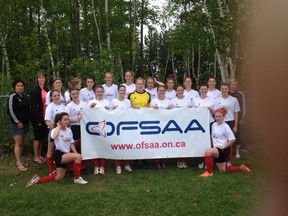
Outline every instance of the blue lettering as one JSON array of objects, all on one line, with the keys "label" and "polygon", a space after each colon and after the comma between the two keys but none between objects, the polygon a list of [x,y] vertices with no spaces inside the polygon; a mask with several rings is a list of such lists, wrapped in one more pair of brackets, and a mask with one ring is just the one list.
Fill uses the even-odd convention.
[{"label": "blue lettering", "polygon": [[[120,135],[120,129],[125,130],[136,130],[139,128],[136,126],[126,126],[126,127],[122,125],[138,125],[138,121],[124,121],[126,122],[121,122],[117,125],[116,134],[119,135]],[[123,126],[122,128],[120,127]]]},{"label": "blue lettering", "polygon": [[[170,120],[164,128],[162,132],[162,134],[166,133],[167,131],[169,132],[173,131],[177,131],[182,134],[183,132],[181,128],[179,126],[174,120]],[[170,129],[170,125],[174,125],[174,127],[171,127]]]},{"label": "blue lettering", "polygon": [[158,124],[161,122],[159,121],[142,121],[141,123],[140,121],[139,127],[143,130],[149,130],[147,131],[141,131],[140,134],[143,135],[148,135],[159,134],[161,132],[161,128],[158,126],[154,124]]},{"label": "blue lettering", "polygon": [[[194,131],[199,130],[203,132],[204,134],[205,132],[205,130],[204,129],[199,122],[195,119],[193,119],[189,124],[185,130],[184,133],[187,133],[189,131]],[[197,126],[198,127],[193,127],[193,124],[196,124]]]}]

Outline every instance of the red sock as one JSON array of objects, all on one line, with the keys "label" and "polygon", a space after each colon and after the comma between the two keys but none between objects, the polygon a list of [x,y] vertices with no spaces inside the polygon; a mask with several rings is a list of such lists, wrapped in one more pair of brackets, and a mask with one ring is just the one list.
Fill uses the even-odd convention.
[{"label": "red sock", "polygon": [[49,157],[47,157],[47,164],[49,172],[50,173],[52,173],[54,170],[53,159]]},{"label": "red sock", "polygon": [[129,166],[129,161],[127,160],[125,160],[125,166]]},{"label": "red sock", "polygon": [[121,161],[117,160],[115,162],[115,167],[116,167],[120,166],[120,162]]},{"label": "red sock", "polygon": [[100,159],[100,167],[104,167],[105,165],[105,159]]},{"label": "red sock", "polygon": [[238,166],[226,166],[226,171],[240,171],[241,170],[242,171],[240,167]]},{"label": "red sock", "polygon": [[213,160],[212,156],[205,156],[205,163],[207,167],[207,171],[211,174],[212,172],[213,164]]},{"label": "red sock", "polygon": [[48,182],[55,181],[55,179],[56,175],[48,175],[50,176],[45,176],[40,178],[37,183],[38,184]]},{"label": "red sock", "polygon": [[92,160],[94,168],[97,167],[99,167],[98,159],[94,159]]},{"label": "red sock", "polygon": [[226,159],[226,162],[231,162],[232,155],[233,151],[232,144],[229,148],[229,153]]},{"label": "red sock", "polygon": [[78,179],[80,177],[81,173],[81,163],[75,163],[74,161],[74,179]]}]

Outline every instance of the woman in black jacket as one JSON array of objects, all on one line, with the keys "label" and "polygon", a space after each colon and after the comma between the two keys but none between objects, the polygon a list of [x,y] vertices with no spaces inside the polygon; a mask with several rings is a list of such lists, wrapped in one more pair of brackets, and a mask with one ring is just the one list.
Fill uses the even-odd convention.
[{"label": "woman in black jacket", "polygon": [[42,147],[42,143],[45,138],[47,138],[47,127],[44,120],[46,106],[45,103],[46,95],[48,91],[48,90],[45,86],[45,80],[46,82],[45,76],[43,72],[39,72],[36,76],[35,83],[36,81],[36,86],[30,91],[31,111],[31,120],[33,128],[34,133],[33,148],[34,155],[33,162],[41,164],[45,162],[45,160],[41,155]]},{"label": "woman in black jacket", "polygon": [[27,167],[25,165],[22,161],[23,144],[25,136],[29,132],[30,110],[30,104],[29,97],[24,94],[24,81],[18,78],[13,81],[12,85],[14,90],[14,91],[9,97],[7,107],[7,111],[9,115],[10,119],[10,130],[13,136],[15,142],[14,151],[15,156],[16,160],[16,164],[17,168],[21,171],[27,171]]}]

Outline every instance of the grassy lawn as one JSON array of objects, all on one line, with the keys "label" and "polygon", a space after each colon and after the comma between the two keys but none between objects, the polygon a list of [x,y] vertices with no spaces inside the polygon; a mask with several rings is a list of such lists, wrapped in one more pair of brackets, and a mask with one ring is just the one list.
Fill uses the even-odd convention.
[{"label": "grassy lawn", "polygon": [[220,173],[214,170],[214,176],[209,178],[202,178],[198,176],[204,171],[196,168],[196,160],[192,159],[188,161],[190,165],[188,169],[178,169],[172,159],[166,170],[157,170],[152,162],[149,169],[141,170],[134,170],[130,173],[123,171],[121,175],[116,175],[112,161],[107,161],[107,173],[103,176],[94,176],[90,167],[87,175],[83,175],[84,179],[89,181],[88,185],[77,185],[73,183],[73,178],[68,173],[63,181],[36,185],[26,189],[26,182],[36,173],[41,176],[47,175],[46,165],[30,164],[29,171],[19,173],[14,166],[14,159],[10,157],[2,158],[0,162],[0,215],[99,215],[212,215],[254,215],[258,205],[259,195],[263,191],[264,183],[261,172],[254,162],[252,153],[242,153],[239,160],[233,159],[235,165],[245,164],[252,169],[252,173],[235,172],[231,173]]}]

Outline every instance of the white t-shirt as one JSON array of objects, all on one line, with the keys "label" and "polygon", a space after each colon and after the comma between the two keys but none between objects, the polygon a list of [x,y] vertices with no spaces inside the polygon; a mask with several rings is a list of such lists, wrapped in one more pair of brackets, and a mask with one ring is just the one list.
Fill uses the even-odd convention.
[{"label": "white t-shirt", "polygon": [[136,89],[136,85],[133,83],[132,83],[129,85],[128,85],[125,83],[121,84],[124,85],[126,88],[126,93],[125,98],[128,98],[129,94],[135,91]]},{"label": "white t-shirt", "polygon": [[104,93],[103,97],[109,101],[111,102],[111,101],[117,97],[118,93],[118,86],[114,84],[113,84],[109,87],[105,85],[107,84],[104,84],[102,85],[104,89]]},{"label": "white t-shirt", "polygon": [[151,101],[150,106],[152,106],[156,105],[160,108],[168,108],[169,105],[172,105],[171,100],[170,100],[166,98],[162,100],[159,99],[159,98],[155,98]]},{"label": "white t-shirt", "polygon": [[[98,108],[102,109],[106,107],[104,106],[109,106],[110,108],[110,103],[107,99],[103,98],[103,99],[99,101],[95,99],[97,98],[94,99],[89,101],[87,105],[88,108]],[[93,107],[91,107],[92,102],[93,103],[96,102],[96,105]]]},{"label": "white t-shirt", "polygon": [[220,90],[217,89],[213,90],[209,90],[208,88],[207,96],[208,96],[215,99],[219,97],[221,97],[221,95],[222,95]]},{"label": "white t-shirt", "polygon": [[165,97],[166,98],[170,100],[171,100],[176,97],[176,92],[174,89],[171,91],[166,90]]},{"label": "white t-shirt", "polygon": [[[207,97],[203,99],[199,97],[195,98],[194,101],[195,106],[206,107],[210,107],[211,105],[212,109],[214,104],[214,99],[210,97],[207,96]],[[213,114],[212,116],[211,112],[209,112],[210,114],[210,123],[214,121]]]},{"label": "white t-shirt", "polygon": [[126,99],[125,97],[125,99],[121,101],[117,98],[116,98],[112,100],[111,103],[111,107],[115,107],[116,105],[116,108],[124,109],[127,108],[131,108],[131,104],[130,100]]},{"label": "white t-shirt", "polygon": [[214,147],[222,146],[228,141],[235,140],[235,138],[234,134],[227,123],[223,122],[222,124],[218,125],[217,122],[214,122],[212,125],[211,130],[212,130],[211,134],[212,142]]},{"label": "white t-shirt", "polygon": [[70,95],[70,94],[69,90],[68,92],[67,90],[64,94],[64,97],[67,105],[71,100]]},{"label": "white t-shirt", "polygon": [[157,91],[157,87],[155,87],[150,90],[147,88],[144,90],[150,94],[150,99],[153,100],[153,99],[158,97]]},{"label": "white t-shirt", "polygon": [[85,102],[87,103],[91,100],[95,99],[95,94],[92,88],[92,90],[88,90],[85,86],[85,88],[82,88],[80,91],[79,98],[80,100]]},{"label": "white t-shirt", "polygon": [[223,98],[222,96],[216,99],[214,103],[214,110],[221,109],[219,108],[225,107],[227,109],[227,113],[224,118],[225,123],[226,122],[229,121],[233,121],[234,119],[234,114],[235,112],[239,112],[240,110],[239,102],[238,102],[237,98],[234,97],[229,95],[227,98]]},{"label": "white t-shirt", "polygon": [[175,98],[171,100],[172,105],[175,107],[184,107],[193,106],[193,101],[191,101],[191,99],[187,97],[184,96],[182,99],[180,99],[177,97],[175,97]]},{"label": "white t-shirt", "polygon": [[199,93],[196,91],[192,89],[189,91],[188,92],[185,88],[184,92],[184,96],[189,98],[192,99],[193,99],[199,96]]},{"label": "white t-shirt", "polygon": [[44,120],[48,120],[49,121],[53,124],[54,124],[54,119],[56,114],[67,111],[65,110],[65,106],[62,104],[60,104],[58,105],[52,102],[52,103],[49,104],[46,109]]},{"label": "white t-shirt", "polygon": [[[81,101],[81,99],[79,104],[76,104],[72,101],[67,105],[65,109],[69,116],[69,118],[73,119],[76,118],[83,108],[87,107],[87,103],[83,101]],[[75,122],[69,124],[71,125],[80,125],[80,121],[79,122]]]},{"label": "white t-shirt", "polygon": [[[51,103],[50,96],[50,92],[52,91],[49,91],[46,95],[45,104],[48,105]],[[60,91],[60,104],[64,104],[62,105],[66,106],[66,101],[64,97],[62,95]]]},{"label": "white t-shirt", "polygon": [[51,138],[54,139],[54,143],[55,143],[56,150],[58,150],[64,153],[69,153],[70,151],[70,145],[75,142],[74,141],[72,132],[70,128],[66,127],[66,130],[62,130],[60,129],[58,136],[55,138],[53,138],[53,134],[55,133],[56,128],[52,129],[51,134]]}]

